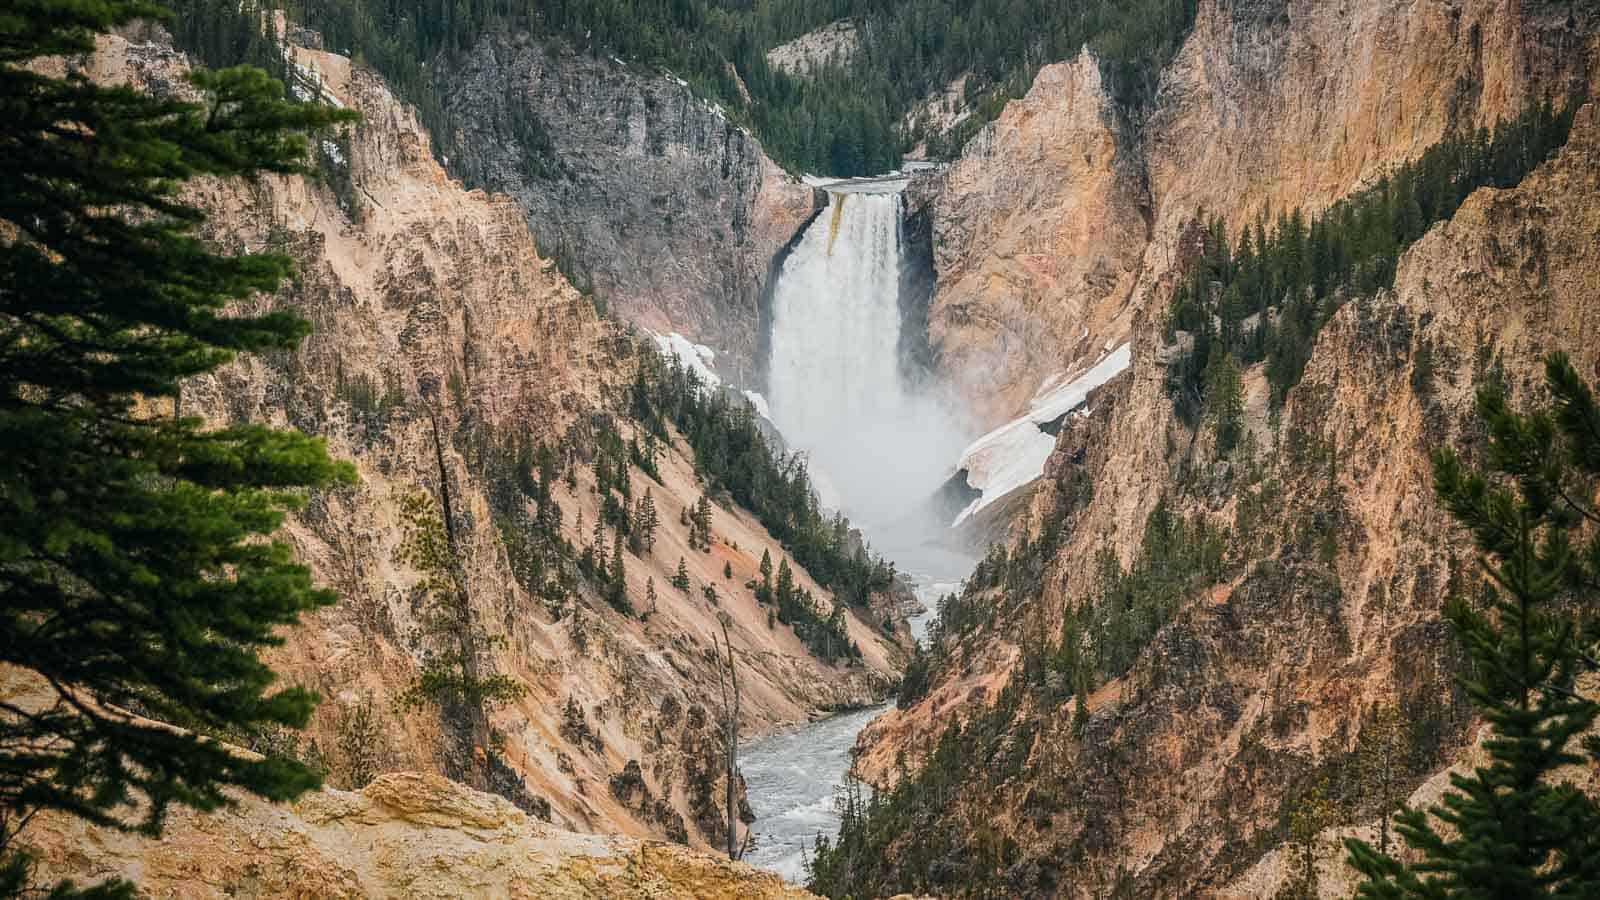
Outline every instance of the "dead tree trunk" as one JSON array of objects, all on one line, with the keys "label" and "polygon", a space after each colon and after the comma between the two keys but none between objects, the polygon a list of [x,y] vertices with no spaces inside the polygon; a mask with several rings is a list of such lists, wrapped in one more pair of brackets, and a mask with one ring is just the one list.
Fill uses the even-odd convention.
[{"label": "dead tree trunk", "polygon": [[741,859],[749,840],[748,832],[742,845],[738,840],[739,814],[737,795],[737,749],[740,696],[732,649],[727,628],[728,615],[724,613],[718,617],[722,632],[722,644],[726,651],[725,673],[723,651],[713,635],[713,647],[718,669],[719,682],[723,703],[723,733],[727,765],[726,772],[726,793],[727,852],[731,860]]}]

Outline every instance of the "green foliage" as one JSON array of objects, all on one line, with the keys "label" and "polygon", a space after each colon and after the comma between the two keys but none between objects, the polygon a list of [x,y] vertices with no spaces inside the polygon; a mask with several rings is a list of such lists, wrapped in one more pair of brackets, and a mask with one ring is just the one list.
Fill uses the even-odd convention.
[{"label": "green foliage", "polygon": [[[640,368],[630,390],[628,409],[642,428],[668,441],[668,423],[677,428],[694,451],[697,470],[714,491],[723,492],[757,517],[814,579],[850,605],[865,606],[873,593],[886,590],[894,581],[893,565],[873,555],[851,535],[847,519],[823,515],[809,480],[803,457],[773,455],[748,406],[742,399],[731,403],[722,392],[707,389],[692,372],[648,349],[640,354]],[[710,507],[699,503],[690,520],[692,544],[709,547]]]},{"label": "green foliage", "polygon": [[1288,816],[1289,843],[1291,863],[1289,876],[1274,896],[1274,900],[1317,900],[1321,895],[1319,888],[1320,878],[1316,865],[1317,858],[1316,843],[1321,832],[1338,821],[1342,813],[1336,803],[1327,798],[1324,786],[1318,785],[1290,805]]},{"label": "green foliage", "polygon": [[[931,156],[952,158],[983,125],[997,117],[1008,100],[1026,94],[1040,65],[1074,57],[1086,46],[1094,51],[1112,94],[1134,107],[1152,98],[1160,70],[1176,51],[1194,22],[1196,0],[900,0],[892,3],[881,0],[790,0],[772,5],[809,10],[811,23],[849,17],[856,21],[863,46],[849,62],[828,68],[821,80],[824,91],[834,86],[870,97],[889,98],[888,111],[896,119],[910,113],[924,97],[942,94],[955,79],[966,75],[965,98],[973,113],[945,134],[915,124],[902,136],[907,147],[926,137]],[[797,141],[781,130],[785,122],[758,122],[763,140],[786,149]]]},{"label": "green foliage", "polygon": [[1376,706],[1359,733],[1356,754],[1357,779],[1363,794],[1376,800],[1380,821],[1378,851],[1388,853],[1392,814],[1403,805],[1403,793],[1414,729],[1395,704],[1383,704]]},{"label": "green foliage", "polygon": [[710,552],[712,541],[711,527],[712,523],[712,509],[708,499],[703,494],[691,508],[688,514],[689,522],[689,544],[692,549],[699,549],[705,552]]},{"label": "green foliage", "polygon": [[[1202,234],[1204,249],[1173,294],[1168,321],[1169,333],[1181,331],[1193,338],[1193,348],[1172,361],[1168,388],[1180,417],[1191,424],[1218,409],[1210,393],[1220,360],[1231,357],[1246,365],[1265,362],[1275,406],[1299,382],[1319,330],[1348,298],[1368,294],[1392,285],[1399,256],[1432,225],[1453,215],[1471,192],[1483,186],[1511,187],[1566,142],[1577,103],[1556,111],[1547,101],[1489,131],[1447,138],[1370,187],[1340,201],[1310,221],[1298,210],[1279,214],[1270,231],[1265,217],[1243,228],[1235,246],[1228,243],[1226,223],[1214,218]],[[1417,363],[1417,392],[1424,393],[1431,380],[1431,352]]]},{"label": "green foliage", "polygon": [[424,598],[417,632],[410,637],[425,650],[420,674],[399,700],[402,707],[415,708],[427,703],[472,710],[509,702],[521,696],[527,688],[509,676],[485,671],[485,650],[496,641],[474,619],[464,584],[463,568],[451,534],[432,500],[420,492],[403,498],[401,508],[405,537],[395,554],[396,561],[417,570],[422,577],[415,590]]},{"label": "green foliage", "polygon": [[839,658],[860,658],[860,650],[849,638],[842,604],[835,603],[829,615],[824,618],[811,592],[796,585],[787,559],[781,559],[778,567],[776,585],[772,592],[776,609],[777,621],[791,626],[797,636],[813,654],[830,663]]},{"label": "green foliage", "polygon": [[1574,692],[1578,673],[1594,666],[1593,648],[1600,642],[1593,601],[1600,581],[1600,515],[1592,505],[1600,479],[1600,414],[1591,391],[1559,353],[1547,360],[1546,379],[1552,405],[1524,416],[1512,410],[1504,393],[1491,388],[1479,391],[1479,410],[1489,432],[1488,473],[1469,471],[1453,450],[1439,450],[1434,457],[1434,486],[1443,504],[1473,534],[1484,573],[1494,587],[1485,610],[1455,599],[1446,614],[1475,664],[1462,683],[1494,733],[1483,743],[1490,761],[1468,772],[1451,775],[1452,790],[1429,811],[1409,810],[1396,817],[1396,830],[1410,850],[1406,862],[1355,839],[1347,842],[1351,862],[1366,878],[1359,895],[1374,898],[1480,898],[1585,897],[1600,895],[1600,808],[1582,789],[1554,778],[1558,769],[1600,761],[1600,747],[1578,745],[1600,716],[1600,705]]},{"label": "green foliage", "polygon": [[[1001,884],[1001,875],[1019,854],[1013,839],[997,825],[969,835],[928,824],[966,813],[952,811],[961,800],[999,790],[1025,774],[1037,734],[1055,720],[1069,725],[1073,736],[1083,736],[1091,721],[1087,696],[1093,685],[1124,675],[1182,602],[1226,576],[1227,534],[1198,517],[1177,517],[1163,498],[1149,516],[1139,552],[1126,571],[1109,551],[1100,554],[1097,588],[1075,608],[1067,609],[1058,640],[1024,638],[1021,663],[992,705],[946,730],[919,769],[905,774],[891,789],[866,797],[848,790],[841,801],[842,825],[836,841],[819,840],[811,866],[810,889],[831,897],[886,896],[897,892],[981,895],[981,886]],[[1033,557],[1054,540],[1043,536],[1039,541],[1021,541],[1010,550],[996,546],[974,570],[961,594],[943,597],[930,636],[930,649],[911,660],[896,701],[906,706],[925,696],[965,636],[996,625],[997,609],[1038,589]]]},{"label": "green foliage", "polygon": [[896,706],[900,709],[908,708],[927,695],[931,686],[929,660],[919,644],[914,649],[914,654],[906,666],[896,693]]},{"label": "green foliage", "polygon": [[[713,0],[461,0],[289,2],[284,4],[291,17],[321,32],[328,46],[372,65],[414,103],[445,155],[453,154],[454,112],[432,73],[490,31],[522,31],[567,44],[581,52],[671,71],[755,130],[770,155],[792,169],[847,176],[884,172],[899,167],[901,151],[926,138],[934,156],[954,156],[979,127],[996,117],[1009,99],[1025,94],[1039,65],[1075,56],[1086,45],[1093,48],[1114,92],[1127,103],[1139,103],[1152,96],[1160,69],[1178,47],[1194,21],[1196,0],[976,0],[901,0],[775,0],[749,5]],[[180,0],[179,43],[214,65],[248,60],[288,72],[275,48],[260,35],[269,4]],[[840,19],[854,21],[862,45],[851,58],[830,61],[802,78],[769,65],[766,51],[808,29]],[[948,133],[932,133],[925,116],[908,128],[903,121],[920,102],[965,75],[972,114]],[[529,152],[524,165],[533,177],[566,177],[551,158],[549,137],[541,122],[527,115],[508,124]],[[561,263],[571,252],[557,245],[544,255]]]},{"label": "green foliage", "polygon": [[648,488],[644,495],[640,498],[633,514],[630,530],[631,547],[637,555],[647,555],[652,553],[655,542],[655,534],[659,526],[659,516],[651,493]]},{"label": "green foliage", "polygon": [[1037,664],[1041,674],[1047,669],[1061,673],[1067,686],[1076,685],[1082,679],[1089,687],[1126,674],[1142,650],[1189,596],[1222,579],[1230,535],[1208,523],[1202,515],[1185,518],[1174,515],[1163,497],[1148,516],[1140,548],[1130,567],[1124,570],[1114,554],[1104,549],[1096,556],[1097,576],[1093,592],[1077,607],[1066,611],[1057,650]]},{"label": "green foliage", "polygon": [[[306,132],[352,119],[351,113],[283,102],[282,86],[257,69],[194,73],[197,104],[93,83],[78,73],[56,78],[44,59],[92,52],[95,36],[140,18],[168,19],[166,9],[139,0],[16,0],[0,14],[0,310],[0,651],[0,661],[41,685],[43,705],[0,705],[0,881],[9,892],[28,881],[28,862],[8,843],[13,831],[36,810],[58,810],[102,825],[159,835],[171,803],[209,810],[228,804],[239,790],[283,801],[319,784],[318,773],[283,754],[249,759],[207,735],[255,735],[304,725],[317,698],[304,688],[272,689],[274,675],[256,653],[279,642],[276,629],[336,600],[273,534],[311,488],[354,479],[353,468],[330,461],[321,440],[256,425],[213,427],[180,413],[179,385],[242,354],[291,350],[307,332],[307,324],[284,312],[255,313],[232,302],[276,289],[291,267],[283,256],[215,254],[194,234],[205,215],[184,198],[189,180],[305,171]],[[128,887],[111,883],[81,893],[63,885],[49,896],[126,896]]]},{"label": "green foliage", "polygon": [[1211,355],[1204,373],[1206,405],[1205,418],[1212,427],[1218,453],[1228,454],[1239,441],[1243,424],[1243,401],[1240,363],[1230,352]]},{"label": "green foliage", "polygon": [[341,769],[344,785],[347,789],[358,790],[369,785],[382,770],[387,756],[383,726],[380,717],[381,710],[369,691],[355,704],[344,711],[338,726],[336,745],[340,755]]},{"label": "green foliage", "polygon": [[1001,691],[994,704],[973,714],[969,722],[950,724],[916,772],[907,774],[890,789],[864,795],[859,783],[849,782],[837,802],[842,824],[835,840],[819,835],[809,866],[808,889],[828,897],[846,898],[887,896],[899,892],[953,894],[955,886],[979,887],[999,884],[999,874],[1016,859],[1018,848],[1013,840],[992,827],[974,830],[970,841],[962,829],[926,826],[949,812],[957,793],[978,784],[995,786],[1017,776],[1033,734],[1025,728],[1017,735],[1010,733],[1025,695],[1016,678]]}]

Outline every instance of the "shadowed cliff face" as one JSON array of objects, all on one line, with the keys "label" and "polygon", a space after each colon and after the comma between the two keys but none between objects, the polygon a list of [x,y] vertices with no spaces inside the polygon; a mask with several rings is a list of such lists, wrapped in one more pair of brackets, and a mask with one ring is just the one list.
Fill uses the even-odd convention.
[{"label": "shadowed cliff face", "polygon": [[676,330],[716,349],[726,361],[722,374],[741,384],[754,384],[759,300],[771,259],[811,216],[815,203],[812,191],[788,176],[763,154],[756,140],[669,75],[549,47],[529,39],[489,37],[437,77],[453,111],[454,132],[441,138],[451,169],[471,185],[511,195],[521,205],[542,249],[592,285],[595,295],[627,319],[659,331]]}]

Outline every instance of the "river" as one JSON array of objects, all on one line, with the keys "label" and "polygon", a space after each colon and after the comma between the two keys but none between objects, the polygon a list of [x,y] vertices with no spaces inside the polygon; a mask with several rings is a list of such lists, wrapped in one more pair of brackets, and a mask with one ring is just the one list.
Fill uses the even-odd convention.
[{"label": "river", "polygon": [[[803,884],[806,879],[805,864],[819,834],[836,835],[840,820],[835,808],[835,796],[851,766],[851,752],[858,734],[872,719],[892,707],[892,702],[862,710],[840,714],[763,738],[740,750],[739,766],[747,781],[748,799],[757,818],[751,827],[758,839],[745,861],[775,872],[793,884]],[[924,639],[939,596],[957,589],[957,584],[924,576],[912,579],[927,611],[911,620],[912,631],[919,641]],[[953,563],[960,556],[941,554]],[[955,571],[950,562],[943,572]]]},{"label": "river", "polygon": [[[955,590],[974,560],[936,547],[948,522],[933,522],[929,498],[946,481],[970,436],[944,401],[935,379],[905,357],[901,339],[901,287],[907,266],[901,190],[904,176],[825,184],[830,206],[816,217],[785,260],[774,287],[767,386],[771,418],[790,447],[805,452],[812,479],[824,506],[842,509],[865,534],[874,551],[895,562],[929,610],[912,621],[912,633],[921,640],[940,594]],[[739,763],[747,784],[757,842],[746,860],[800,884],[805,878],[805,859],[819,834],[834,835],[839,823],[833,799],[851,765],[851,750],[861,729],[888,705],[834,716],[755,741],[741,750]]]}]

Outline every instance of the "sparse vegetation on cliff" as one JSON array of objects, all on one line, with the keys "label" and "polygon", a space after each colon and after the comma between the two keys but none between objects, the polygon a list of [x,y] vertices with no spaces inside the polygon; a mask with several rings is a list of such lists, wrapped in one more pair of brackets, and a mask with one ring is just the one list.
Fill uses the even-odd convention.
[{"label": "sparse vegetation on cliff", "polygon": [[[1276,406],[1300,380],[1319,330],[1346,300],[1392,286],[1400,255],[1435,223],[1451,217],[1471,192],[1481,187],[1511,188],[1567,141],[1577,103],[1557,109],[1547,103],[1530,106],[1522,115],[1495,128],[1444,140],[1368,188],[1336,203],[1320,216],[1306,217],[1299,209],[1281,212],[1270,228],[1265,218],[1241,228],[1236,246],[1230,243],[1226,221],[1216,217],[1206,224],[1201,255],[1190,263],[1187,277],[1174,291],[1166,327],[1169,343],[1182,331],[1194,343],[1169,366],[1169,390],[1179,415],[1190,424],[1206,417],[1217,425],[1219,445],[1232,446],[1236,403],[1227,391],[1238,379],[1218,381],[1222,372],[1264,362]],[[1428,375],[1420,374],[1417,389],[1425,392]]]},{"label": "sparse vegetation on cliff", "polygon": [[[693,448],[697,470],[714,490],[722,491],[754,514],[812,576],[848,604],[865,606],[873,593],[888,589],[895,575],[892,564],[874,555],[851,532],[849,522],[841,515],[826,516],[820,507],[801,455],[775,455],[756,423],[750,406],[742,400],[730,402],[722,392],[707,389],[694,373],[654,353],[641,353],[639,368],[629,392],[628,407],[633,418],[662,441],[668,440],[667,424],[671,423]],[[695,514],[704,517],[709,528],[708,510]]]},{"label": "sparse vegetation on cliff", "polygon": [[1352,863],[1366,878],[1359,895],[1366,898],[1600,896],[1600,805],[1579,786],[1557,780],[1561,768],[1600,763],[1600,739],[1589,733],[1600,714],[1600,703],[1578,693],[1578,676],[1600,668],[1594,657],[1600,638],[1595,611],[1600,582],[1600,513],[1592,505],[1600,485],[1600,410],[1591,391],[1563,354],[1548,359],[1545,380],[1552,403],[1525,416],[1513,410],[1504,394],[1492,388],[1479,392],[1478,406],[1489,433],[1488,473],[1471,470],[1451,449],[1434,454],[1434,487],[1453,516],[1471,531],[1493,591],[1487,609],[1456,602],[1446,613],[1475,665],[1461,677],[1494,734],[1484,743],[1490,762],[1451,779],[1452,789],[1430,810],[1407,810],[1396,817],[1396,831],[1414,855],[1400,858],[1354,838],[1347,843]]}]

